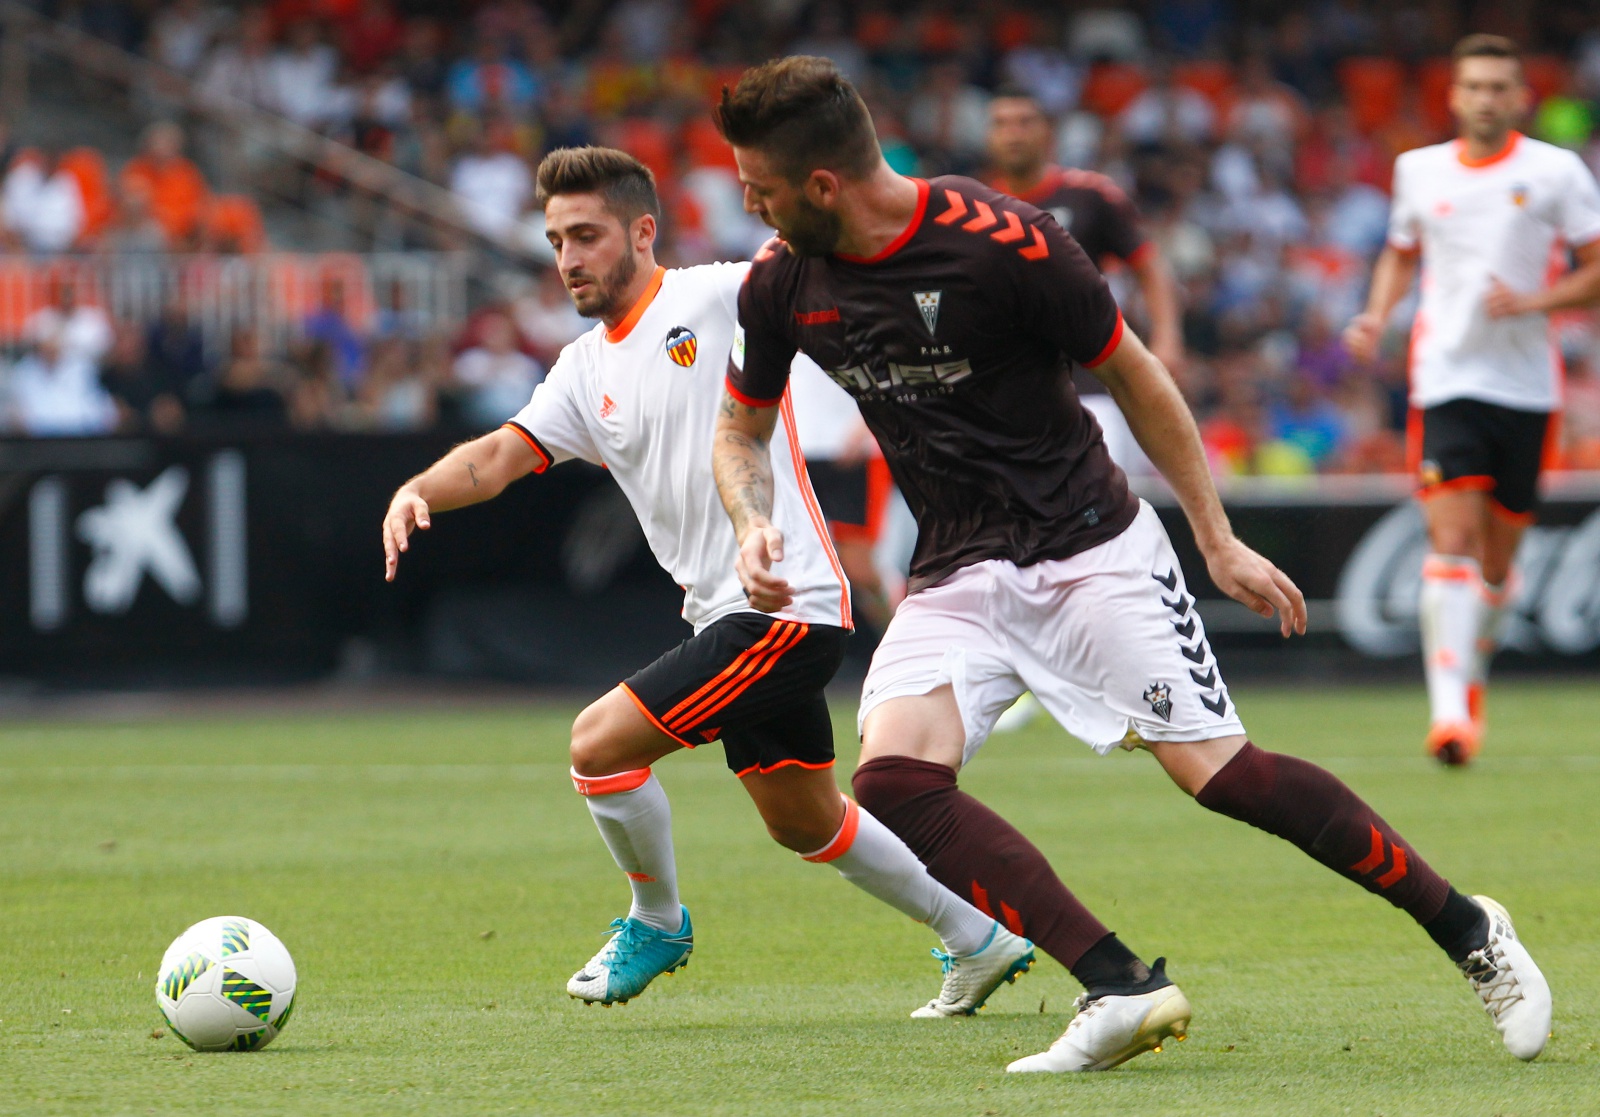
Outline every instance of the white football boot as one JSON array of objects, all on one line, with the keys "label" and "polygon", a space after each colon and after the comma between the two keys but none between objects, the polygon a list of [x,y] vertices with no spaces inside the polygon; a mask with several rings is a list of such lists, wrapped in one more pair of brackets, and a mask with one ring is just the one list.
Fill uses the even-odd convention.
[{"label": "white football boot", "polygon": [[[1046,1051],[1014,1061],[1007,1066],[1008,1072],[1076,1072],[1109,1070],[1148,1050],[1160,1051],[1166,1038],[1185,1039],[1192,1009],[1178,986],[1169,985],[1141,995],[1104,995],[1091,999],[1083,993],[1074,1004],[1078,1011],[1063,1034]],[[1163,960],[1158,959],[1152,970],[1161,970]]]},{"label": "white football boot", "polygon": [[1468,956],[1459,966],[1493,1020],[1505,1046],[1513,1055],[1525,1061],[1534,1059],[1542,1052],[1550,1034],[1552,1013],[1552,998],[1548,984],[1527,950],[1518,939],[1506,909],[1488,896],[1476,895],[1471,899],[1485,910],[1490,921],[1487,945]]},{"label": "white football boot", "polygon": [[1008,931],[996,921],[989,937],[978,950],[966,955],[954,955],[935,948],[931,953],[943,963],[944,979],[939,997],[911,1013],[912,1018],[936,1018],[974,1015],[1002,983],[1010,983],[1033,966],[1036,957],[1032,942]]}]

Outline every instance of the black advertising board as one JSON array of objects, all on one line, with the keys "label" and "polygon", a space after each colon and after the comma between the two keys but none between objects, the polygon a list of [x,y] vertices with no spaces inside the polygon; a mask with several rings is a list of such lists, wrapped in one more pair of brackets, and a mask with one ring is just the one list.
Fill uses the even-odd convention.
[{"label": "black advertising board", "polygon": [[[79,686],[269,681],[314,678],[354,668],[596,686],[615,681],[685,635],[679,589],[654,565],[630,509],[603,469],[568,464],[520,482],[490,504],[440,515],[403,560],[396,584],[383,583],[379,523],[393,488],[449,448],[440,436],[326,435],[221,439],[102,439],[0,442],[0,676]],[[1312,603],[1312,636],[1284,644],[1266,622],[1215,596],[1176,506],[1159,490],[1147,493],[1167,524],[1224,662],[1301,674],[1312,661],[1379,666],[1416,655],[1415,601],[1423,544],[1420,517],[1400,478],[1327,478],[1301,483],[1237,482],[1224,492],[1238,534],[1292,574]],[[1585,669],[1600,661],[1600,478],[1569,475],[1551,478],[1540,518],[1519,558],[1521,581],[1505,643],[1530,665]]]}]

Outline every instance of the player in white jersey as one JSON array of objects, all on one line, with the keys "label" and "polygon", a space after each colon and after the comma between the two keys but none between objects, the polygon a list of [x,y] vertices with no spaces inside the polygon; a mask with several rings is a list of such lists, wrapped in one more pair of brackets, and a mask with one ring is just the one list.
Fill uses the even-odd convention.
[{"label": "player in white jersey", "polygon": [[[1387,321],[1422,266],[1421,299],[1412,330],[1410,361],[1411,451],[1429,534],[1419,610],[1431,714],[1427,750],[1446,764],[1466,764],[1483,740],[1483,691],[1511,588],[1512,564],[1522,533],[1533,518],[1538,477],[1561,398],[1561,366],[1545,315],[1591,302],[1600,294],[1600,188],[1576,154],[1519,134],[1513,126],[1528,109],[1529,96],[1515,44],[1498,36],[1472,35],[1456,45],[1451,103],[1461,133],[1457,140],[1404,153],[1396,161],[1389,241],[1376,266],[1366,309],[1345,331],[1346,346],[1358,360],[1373,360]],[[1552,283],[1553,267],[1569,250],[1578,268]]]},{"label": "player in white jersey", "polygon": [[832,863],[850,882],[934,929],[944,942],[942,993],[914,1016],[970,1015],[998,987],[1032,965],[1033,947],[934,880],[901,840],[839,791],[833,779],[833,735],[823,689],[836,670],[851,623],[848,590],[811,490],[788,411],[771,444],[780,464],[770,511],[791,542],[780,563],[794,592],[770,615],[750,608],[736,570],[738,546],[711,472],[712,440],[745,263],[670,270],[656,266],[652,249],[659,206],[651,173],[626,153],[600,147],[553,151],[538,168],[538,191],[559,270],[580,313],[603,321],[565,349],[527,405],[501,429],[459,446],[397,491],[383,524],[387,579],[392,580],[413,529],[429,529],[431,513],[492,499],[514,480],[574,458],[606,466],[630,501],[658,561],[686,591],[683,614],[696,633],[585,709],[573,725],[571,778],[634,893],[629,914],[612,922],[613,938],[568,982],[568,993],[589,1003],[625,1003],[657,977],[685,964],[694,944],[688,911],[679,901],[668,799],[649,766],[674,751],[721,739],[730,767],[752,797],[773,838],[813,862]]}]

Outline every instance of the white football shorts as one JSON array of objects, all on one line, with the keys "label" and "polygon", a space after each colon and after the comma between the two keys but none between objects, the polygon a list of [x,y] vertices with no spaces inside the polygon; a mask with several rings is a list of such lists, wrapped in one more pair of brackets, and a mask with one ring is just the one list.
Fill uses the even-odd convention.
[{"label": "white football shorts", "polygon": [[1024,692],[1030,690],[1066,730],[1101,753],[1151,742],[1204,740],[1244,733],[1167,534],[1154,510],[1143,501],[1133,524],[1115,538],[1069,558],[1020,567],[1006,560],[988,560],[959,570],[939,584],[911,595],[899,607],[874,655],[865,683],[858,716],[858,732],[874,707],[892,698],[920,695],[951,683],[965,730],[964,764],[983,746],[999,716]]}]

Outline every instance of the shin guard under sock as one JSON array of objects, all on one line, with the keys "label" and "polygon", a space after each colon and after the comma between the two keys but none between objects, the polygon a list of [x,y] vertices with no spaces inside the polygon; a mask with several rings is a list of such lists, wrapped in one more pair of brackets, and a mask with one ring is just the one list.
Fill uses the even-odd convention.
[{"label": "shin guard under sock", "polygon": [[957,788],[955,771],[944,765],[905,757],[879,757],[860,766],[852,780],[857,801],[907,844],[935,879],[1017,933],[1025,935],[1069,969],[1111,932],[1068,891],[1037,847],[1001,817]]},{"label": "shin guard under sock", "polygon": [[1423,925],[1439,916],[1452,889],[1376,812],[1332,774],[1299,758],[1263,751],[1248,742],[1195,796],[1200,805],[1285,839],[1327,867],[1401,908]]}]

